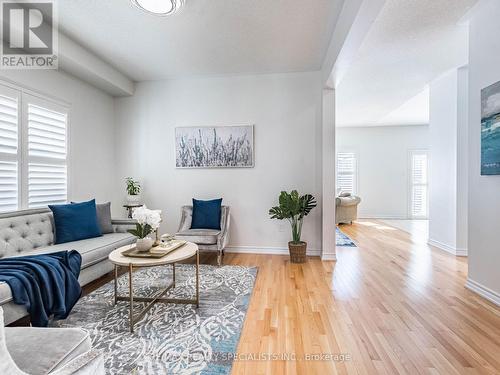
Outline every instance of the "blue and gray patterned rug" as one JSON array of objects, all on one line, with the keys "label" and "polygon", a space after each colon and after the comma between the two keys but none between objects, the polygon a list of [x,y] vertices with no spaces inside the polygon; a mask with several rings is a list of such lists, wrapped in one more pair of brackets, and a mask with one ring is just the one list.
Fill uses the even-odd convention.
[{"label": "blue and gray patterned rug", "polygon": [[336,228],[336,246],[356,247],[355,243],[352,240],[352,239],[345,234],[337,227]]},{"label": "blue and gray patterned rug", "polygon": [[[236,352],[258,269],[239,266],[229,266],[217,267],[206,265],[200,265],[200,306],[197,310],[194,305],[186,305],[157,303],[135,326],[135,333],[131,334],[128,329],[128,302],[120,302],[113,307],[113,281],[82,298],[74,308],[68,319],[52,323],[60,327],[82,327],[90,332],[94,348],[103,350],[105,354],[105,365],[108,374],[229,374],[232,366],[231,354]],[[134,295],[152,295],[170,282],[172,273],[170,266],[142,269],[134,273]],[[178,298],[192,298],[195,289],[194,266],[182,264],[176,266],[176,287],[166,295]],[[128,276],[124,275],[119,278],[119,294],[126,294],[128,290]],[[137,307],[143,308],[144,304],[136,303]]]}]

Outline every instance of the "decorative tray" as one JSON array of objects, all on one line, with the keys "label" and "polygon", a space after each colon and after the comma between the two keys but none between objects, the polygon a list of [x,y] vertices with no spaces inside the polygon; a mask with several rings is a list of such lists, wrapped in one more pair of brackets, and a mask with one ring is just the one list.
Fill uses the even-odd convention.
[{"label": "decorative tray", "polygon": [[169,254],[173,251],[183,246],[188,242],[180,240],[173,240],[168,244],[162,243],[159,245],[146,252],[138,252],[135,246],[129,249],[122,252],[122,255],[127,257],[146,258],[161,258]]}]

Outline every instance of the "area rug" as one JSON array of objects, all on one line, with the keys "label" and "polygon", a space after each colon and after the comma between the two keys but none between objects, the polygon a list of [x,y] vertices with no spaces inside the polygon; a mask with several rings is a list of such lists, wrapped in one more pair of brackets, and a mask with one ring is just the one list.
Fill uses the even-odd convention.
[{"label": "area rug", "polygon": [[337,227],[336,230],[336,246],[356,247],[355,243],[352,241],[350,237],[349,237],[345,234]]},{"label": "area rug", "polygon": [[[200,306],[172,304],[157,303],[135,326],[133,335],[129,331],[129,302],[119,302],[114,307],[114,285],[112,281],[81,299],[66,320],[53,322],[52,326],[63,327],[82,327],[90,332],[94,348],[104,351],[107,374],[229,374],[232,366],[231,354],[236,352],[258,269],[239,266],[228,266],[218,267],[200,264]],[[169,284],[172,276],[171,266],[140,269],[134,273],[134,295],[153,295],[157,291]],[[195,291],[194,265],[176,265],[176,288],[165,295],[180,298],[191,298]],[[128,293],[128,275],[124,275],[119,278],[119,294],[123,295]],[[137,303],[137,307],[143,308],[145,304]]]}]

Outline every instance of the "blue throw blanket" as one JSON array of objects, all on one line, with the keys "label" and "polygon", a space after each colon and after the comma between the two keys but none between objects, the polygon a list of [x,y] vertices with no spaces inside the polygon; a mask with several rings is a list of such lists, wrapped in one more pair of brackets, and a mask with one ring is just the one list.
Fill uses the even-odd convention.
[{"label": "blue throw blanket", "polygon": [[46,254],[0,259],[0,281],[6,282],[11,288],[14,302],[25,307],[29,313],[32,325],[39,327],[46,327],[51,316],[57,319],[65,319],[69,314],[71,310],[81,296],[81,288],[78,280],[81,264],[81,256],[76,250]]}]

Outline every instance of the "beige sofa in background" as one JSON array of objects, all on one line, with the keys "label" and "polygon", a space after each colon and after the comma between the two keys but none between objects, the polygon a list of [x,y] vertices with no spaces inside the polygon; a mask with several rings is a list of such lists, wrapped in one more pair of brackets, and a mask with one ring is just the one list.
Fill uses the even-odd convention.
[{"label": "beige sofa in background", "polygon": [[340,197],[336,197],[336,210],[335,214],[336,218],[336,224],[342,223],[347,224],[352,224],[353,221],[357,219],[357,210],[358,206],[361,201],[360,197],[354,196],[344,196]]}]

